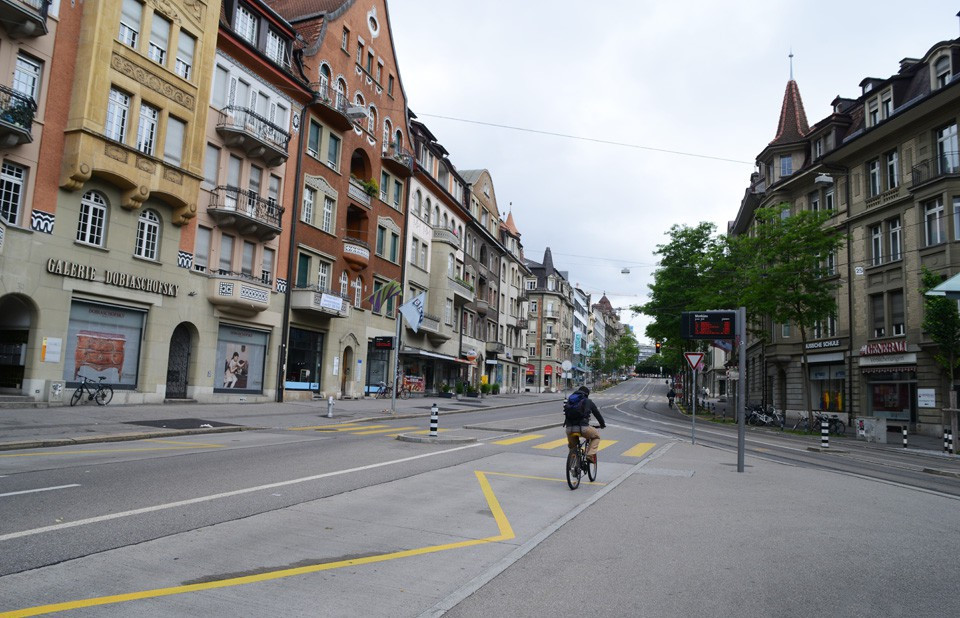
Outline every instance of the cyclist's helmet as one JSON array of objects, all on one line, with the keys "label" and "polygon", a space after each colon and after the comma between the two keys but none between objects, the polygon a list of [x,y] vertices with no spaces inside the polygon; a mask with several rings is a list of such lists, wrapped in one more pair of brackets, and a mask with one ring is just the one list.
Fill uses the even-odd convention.
[{"label": "cyclist's helmet", "polygon": [[585,386],[581,386],[578,388],[578,392],[580,392],[588,396],[590,392],[589,388],[584,385]]}]

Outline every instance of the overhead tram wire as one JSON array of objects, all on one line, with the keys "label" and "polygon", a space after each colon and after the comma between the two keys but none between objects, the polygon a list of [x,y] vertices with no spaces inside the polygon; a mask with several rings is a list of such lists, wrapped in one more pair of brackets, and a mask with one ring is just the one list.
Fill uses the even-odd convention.
[{"label": "overhead tram wire", "polygon": [[590,137],[581,136],[495,123],[427,113],[418,113],[418,116],[422,116],[505,129],[590,142],[656,152],[740,164],[755,166],[755,162],[716,156],[641,145]]}]

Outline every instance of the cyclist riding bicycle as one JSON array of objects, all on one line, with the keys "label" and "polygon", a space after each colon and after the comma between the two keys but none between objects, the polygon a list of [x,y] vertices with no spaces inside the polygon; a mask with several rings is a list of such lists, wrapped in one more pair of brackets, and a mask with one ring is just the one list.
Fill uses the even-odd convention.
[{"label": "cyclist riding bicycle", "polygon": [[589,399],[589,390],[586,386],[582,386],[573,394],[582,393],[582,403],[580,403],[580,410],[581,414],[579,420],[571,421],[565,419],[564,428],[568,438],[568,445],[572,451],[576,448],[578,439],[571,436],[575,432],[589,440],[587,451],[587,458],[592,462],[596,463],[596,455],[600,442],[600,433],[590,425],[590,418],[591,414],[596,418],[601,429],[605,428],[605,422],[594,402]]},{"label": "cyclist riding bicycle", "polygon": [[674,401],[676,394],[673,388],[670,388],[670,389],[667,394],[668,402],[669,407],[672,408],[674,403]]}]

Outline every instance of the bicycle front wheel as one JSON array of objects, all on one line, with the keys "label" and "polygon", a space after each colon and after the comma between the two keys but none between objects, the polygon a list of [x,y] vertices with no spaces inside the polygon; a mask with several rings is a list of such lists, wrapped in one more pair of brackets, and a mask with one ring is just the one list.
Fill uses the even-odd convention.
[{"label": "bicycle front wheel", "polygon": [[833,425],[833,429],[837,435],[841,435],[845,434],[846,427],[843,421],[835,420]]},{"label": "bicycle front wheel", "polygon": [[409,390],[405,389],[401,389],[399,394],[401,399],[405,400],[408,399],[409,395]]},{"label": "bicycle front wheel", "polygon": [[70,402],[70,406],[75,406],[80,400],[82,398],[83,392],[81,387],[78,387],[75,391],[71,397]]},{"label": "bicycle front wheel", "polygon": [[566,463],[566,477],[568,485],[571,490],[575,490],[579,485],[582,472],[578,455],[575,451],[571,451],[568,455]]},{"label": "bicycle front wheel", "polygon": [[113,391],[112,387],[104,385],[103,387],[96,392],[95,397],[97,404],[101,406],[109,404],[112,399],[113,395]]}]

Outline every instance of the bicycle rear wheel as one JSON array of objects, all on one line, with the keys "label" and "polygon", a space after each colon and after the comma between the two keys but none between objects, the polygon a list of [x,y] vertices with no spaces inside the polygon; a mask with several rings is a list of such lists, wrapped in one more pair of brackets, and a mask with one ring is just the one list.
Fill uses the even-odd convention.
[{"label": "bicycle rear wheel", "polygon": [[70,406],[75,406],[79,402],[82,397],[83,392],[81,387],[78,387],[75,391],[71,397],[70,402]]},{"label": "bicycle rear wheel", "polygon": [[566,463],[566,477],[568,485],[572,491],[573,490],[577,489],[580,483],[582,471],[578,454],[576,451],[569,451]]},{"label": "bicycle rear wheel", "polygon": [[598,466],[597,462],[593,461],[587,460],[587,471],[588,477],[591,482],[595,481],[597,477],[597,470]]},{"label": "bicycle rear wheel", "polygon": [[113,390],[111,386],[104,385],[95,393],[95,399],[98,405],[107,405],[112,400],[113,394]]},{"label": "bicycle rear wheel", "polygon": [[404,400],[408,399],[409,395],[409,390],[405,388],[404,388],[400,390],[399,394],[400,398]]},{"label": "bicycle rear wheel", "polygon": [[844,435],[845,433],[846,427],[843,421],[839,420],[835,420],[832,425],[832,427],[837,435]]}]

